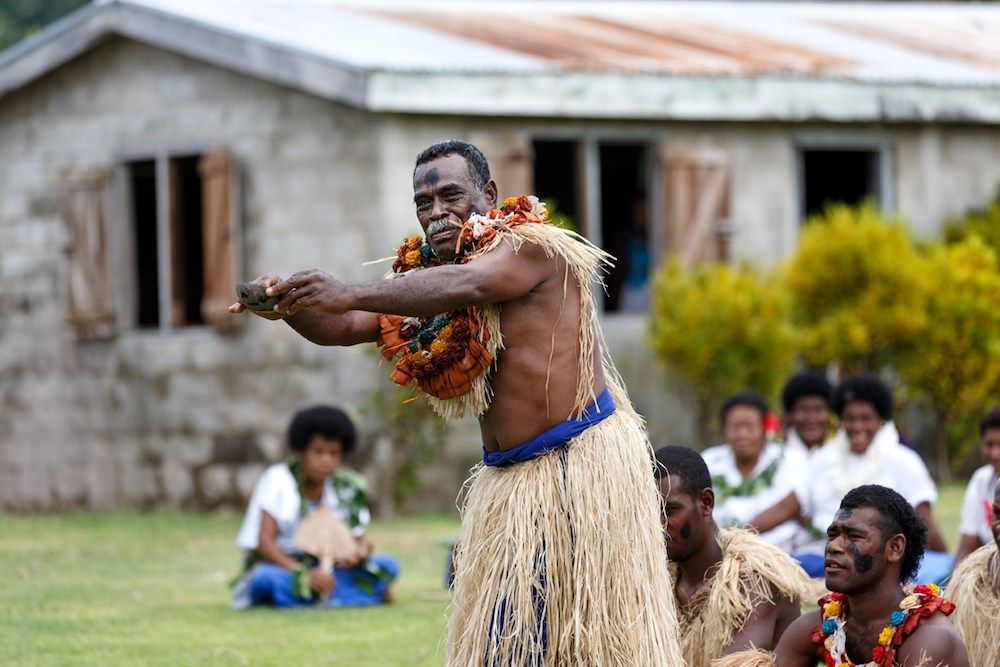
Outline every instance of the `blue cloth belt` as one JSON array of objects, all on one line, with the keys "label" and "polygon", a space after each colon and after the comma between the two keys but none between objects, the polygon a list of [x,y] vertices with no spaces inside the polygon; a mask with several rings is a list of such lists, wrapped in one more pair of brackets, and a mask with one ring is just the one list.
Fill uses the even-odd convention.
[{"label": "blue cloth belt", "polygon": [[504,467],[531,460],[560,447],[587,429],[612,415],[616,409],[610,391],[606,388],[577,418],[571,418],[549,429],[535,437],[509,450],[490,452],[483,450],[483,463],[488,466],[497,467]]}]

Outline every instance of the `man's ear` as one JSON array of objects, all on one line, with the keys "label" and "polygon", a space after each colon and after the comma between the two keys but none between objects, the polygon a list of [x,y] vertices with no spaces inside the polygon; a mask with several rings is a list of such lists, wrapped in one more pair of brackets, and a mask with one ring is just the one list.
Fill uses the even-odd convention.
[{"label": "man's ear", "polygon": [[494,180],[490,179],[486,184],[483,189],[484,196],[492,209],[497,206],[497,186]]},{"label": "man's ear", "polygon": [[906,539],[904,535],[900,533],[889,537],[886,541],[883,549],[885,557],[888,562],[900,562],[905,554],[906,544]]},{"label": "man's ear", "polygon": [[701,506],[702,514],[706,516],[711,515],[714,509],[715,500],[713,488],[705,488],[699,493],[698,498],[699,505]]}]

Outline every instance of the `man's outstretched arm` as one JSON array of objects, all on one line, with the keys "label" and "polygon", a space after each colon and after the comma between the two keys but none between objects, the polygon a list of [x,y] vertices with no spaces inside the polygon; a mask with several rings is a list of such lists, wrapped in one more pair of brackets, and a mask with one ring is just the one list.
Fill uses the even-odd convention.
[{"label": "man's outstretched arm", "polygon": [[[332,314],[305,309],[293,314],[274,312],[267,313],[255,312],[259,316],[269,320],[282,319],[297,332],[311,342],[321,345],[337,345],[346,346],[375,341],[379,333],[378,314],[359,311],[350,311],[338,314]],[[278,276],[270,275],[257,279],[266,285],[272,286],[282,282]],[[234,303],[228,309],[230,313],[238,314],[248,309],[240,303]]]},{"label": "man's outstretched arm", "polygon": [[319,313],[338,314],[356,311],[427,317],[465,307],[513,300],[525,295],[555,272],[556,262],[546,256],[543,250],[534,244],[524,243],[516,253],[510,243],[501,243],[497,249],[467,264],[445,265],[412,272],[392,279],[353,284],[347,284],[318,269],[297,273],[269,288],[267,295],[279,297],[275,312],[294,316],[306,309]]}]

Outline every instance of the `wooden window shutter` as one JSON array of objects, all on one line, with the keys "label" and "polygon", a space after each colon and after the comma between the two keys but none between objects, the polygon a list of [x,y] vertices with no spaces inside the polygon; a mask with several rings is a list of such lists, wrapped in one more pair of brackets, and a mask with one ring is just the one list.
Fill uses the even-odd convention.
[{"label": "wooden window shutter", "polygon": [[103,169],[96,169],[70,178],[60,197],[60,212],[68,235],[67,289],[66,318],[80,340],[95,340],[113,336],[116,329],[114,289],[111,272],[108,222],[107,218],[109,173]]},{"label": "wooden window shutter", "polygon": [[530,138],[520,134],[498,134],[490,133],[471,137],[470,141],[482,151],[488,160],[492,179],[496,182],[500,202],[506,197],[525,194],[533,194],[534,182],[533,172],[534,168],[534,155]]},{"label": "wooden window shutter", "polygon": [[205,322],[220,329],[227,329],[235,326],[237,320],[227,312],[227,307],[233,302],[239,245],[238,222],[238,199],[236,191],[236,175],[235,162],[228,149],[221,147],[205,153],[199,161],[198,172],[202,180],[204,279],[204,292],[200,311]]},{"label": "wooden window shutter", "polygon": [[663,166],[665,203],[666,232],[663,236],[667,252],[679,255],[683,263],[688,266],[711,261],[727,262],[729,258],[729,230],[731,167],[727,151],[716,147],[687,144],[667,144],[661,148],[661,162]]}]

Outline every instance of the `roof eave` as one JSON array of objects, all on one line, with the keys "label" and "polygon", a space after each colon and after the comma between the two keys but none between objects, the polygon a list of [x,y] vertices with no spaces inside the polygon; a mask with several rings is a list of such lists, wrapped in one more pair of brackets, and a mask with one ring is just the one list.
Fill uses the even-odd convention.
[{"label": "roof eave", "polygon": [[584,72],[570,73],[454,73],[450,74],[379,71],[369,74],[367,108],[376,112],[496,116],[666,120],[688,121],[873,122],[944,122],[1000,124],[1000,87],[984,85],[935,85],[925,82],[886,82],[800,76],[689,76]]}]

